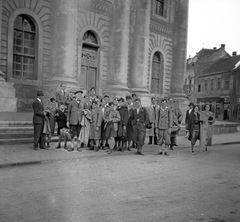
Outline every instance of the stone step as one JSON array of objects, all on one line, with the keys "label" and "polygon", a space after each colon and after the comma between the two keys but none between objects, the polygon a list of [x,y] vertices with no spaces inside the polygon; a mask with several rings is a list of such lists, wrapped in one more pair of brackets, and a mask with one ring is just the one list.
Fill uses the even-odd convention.
[{"label": "stone step", "polygon": [[0,121],[19,121],[28,122],[32,121],[33,115],[33,113],[29,112],[0,112]]},{"label": "stone step", "polygon": [[[0,138],[0,146],[3,145],[12,145],[25,144],[32,143],[32,145],[34,140],[33,138],[33,134],[32,137],[16,138]],[[51,142],[56,142],[58,141],[58,137],[57,136],[53,136],[51,140]]]},{"label": "stone step", "polygon": [[0,134],[15,133],[26,133],[33,132],[33,126],[21,127],[11,127],[7,126],[5,127],[0,127]]}]

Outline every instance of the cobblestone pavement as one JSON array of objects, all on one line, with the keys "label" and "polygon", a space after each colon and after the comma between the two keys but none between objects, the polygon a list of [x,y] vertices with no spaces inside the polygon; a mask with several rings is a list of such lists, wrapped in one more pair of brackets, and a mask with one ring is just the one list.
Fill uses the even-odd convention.
[{"label": "cobblestone pavement", "polygon": [[[170,156],[159,156],[153,154],[157,147],[151,146],[145,146],[145,156],[133,155],[133,152],[115,152],[111,155],[107,155],[103,150],[98,153],[87,151],[80,153],[75,152],[69,155],[82,155],[81,158],[71,158],[63,160],[45,162],[45,164],[26,165],[15,167],[6,167],[0,168],[0,222],[40,222],[44,221],[59,222],[136,222],[153,222],[157,221],[170,222],[195,222],[199,221],[214,222],[240,222],[240,200],[239,196],[240,184],[240,151],[238,143],[231,145],[215,145],[206,153],[202,153],[200,148],[196,149],[196,154],[192,155],[187,147],[178,148],[170,152]],[[43,150],[39,152],[52,152]]]}]

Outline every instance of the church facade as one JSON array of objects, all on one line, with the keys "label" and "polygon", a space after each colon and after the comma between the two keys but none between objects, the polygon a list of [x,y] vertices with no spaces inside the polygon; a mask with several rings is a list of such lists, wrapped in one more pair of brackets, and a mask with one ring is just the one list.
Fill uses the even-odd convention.
[{"label": "church facade", "polygon": [[173,0],[0,0],[0,24],[1,30],[0,34],[1,46],[0,51],[2,78],[0,82],[0,106],[6,105],[0,111],[27,112],[32,110],[31,105],[38,89],[45,90],[46,99],[54,97],[57,89],[62,82],[66,83],[68,90],[80,89],[85,91],[94,86],[99,95],[124,96],[135,92],[142,100],[144,105],[148,105],[152,96],[159,98],[170,96],[182,98],[182,94],[186,64],[187,31],[188,17],[188,0],[177,1]]}]

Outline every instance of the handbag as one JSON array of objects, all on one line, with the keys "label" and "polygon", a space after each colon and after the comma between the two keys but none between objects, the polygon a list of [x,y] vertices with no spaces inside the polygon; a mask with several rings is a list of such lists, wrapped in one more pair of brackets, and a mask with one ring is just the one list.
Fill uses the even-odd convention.
[{"label": "handbag", "polygon": [[181,130],[181,127],[179,126],[172,126],[171,131],[171,133],[177,132]]},{"label": "handbag", "polygon": [[152,123],[150,122],[146,124],[146,128],[149,129],[153,128],[152,127]]}]

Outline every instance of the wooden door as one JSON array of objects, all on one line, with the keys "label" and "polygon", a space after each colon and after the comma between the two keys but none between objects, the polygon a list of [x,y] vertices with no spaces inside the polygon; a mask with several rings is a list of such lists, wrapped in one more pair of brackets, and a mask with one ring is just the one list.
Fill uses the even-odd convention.
[{"label": "wooden door", "polygon": [[81,89],[88,90],[92,87],[98,88],[97,87],[98,83],[97,85],[98,66],[98,58],[97,60],[98,53],[98,49],[94,47],[86,45],[83,45],[82,51],[81,72],[80,81]]}]

